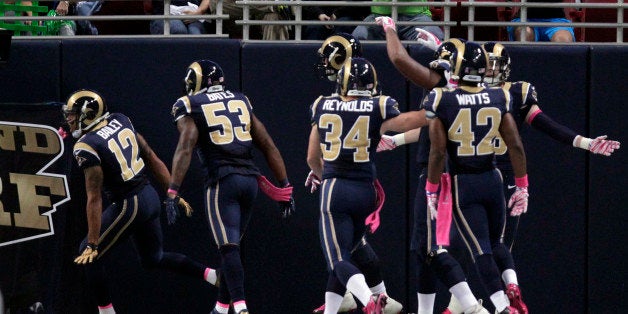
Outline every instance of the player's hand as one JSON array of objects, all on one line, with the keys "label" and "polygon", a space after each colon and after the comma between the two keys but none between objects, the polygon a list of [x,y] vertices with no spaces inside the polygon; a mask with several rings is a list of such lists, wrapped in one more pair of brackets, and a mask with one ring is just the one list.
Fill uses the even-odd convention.
[{"label": "player's hand", "polygon": [[310,192],[313,193],[317,190],[321,183],[321,181],[312,169],[308,174],[308,175],[305,182],[305,187],[310,187]]},{"label": "player's hand", "polygon": [[393,136],[389,136],[384,134],[381,137],[377,147],[376,152],[386,151],[395,149],[397,146]]},{"label": "player's hand", "polygon": [[611,140],[607,140],[607,136],[603,135],[595,138],[589,143],[588,150],[592,153],[597,154],[601,154],[605,156],[610,156],[615,150],[620,148],[620,142]]},{"label": "player's hand", "polygon": [[427,201],[427,205],[430,212],[430,214],[431,220],[435,220],[437,216],[437,212],[438,202],[439,193],[435,192],[426,192]]},{"label": "player's hand", "polygon": [[295,211],[295,203],[293,197],[291,196],[289,200],[290,201],[279,201],[278,204],[279,202],[280,214],[281,212],[283,218],[286,218],[292,215]]},{"label": "player's hand", "polygon": [[451,80],[451,64],[448,60],[442,59],[437,59],[429,63],[429,68],[439,73],[441,73],[448,83],[448,87],[450,87],[452,81]]},{"label": "player's hand", "polygon": [[91,263],[95,260],[98,255],[98,246],[94,244],[90,243],[87,246],[84,250],[82,254],[74,259],[74,263],[81,265]]},{"label": "player's hand", "polygon": [[395,22],[391,17],[385,16],[379,16],[381,17],[376,17],[375,20],[377,24],[383,27],[385,33],[388,29],[391,29],[396,32],[396,27]]},{"label": "player's hand", "polygon": [[182,200],[178,195],[173,198],[166,198],[164,201],[164,206],[165,208],[167,221],[170,226],[175,223],[179,214],[179,207],[183,208],[186,212],[186,215],[188,215],[188,207],[190,215],[191,215],[192,210],[189,204],[184,200]]},{"label": "player's hand", "polygon": [[522,214],[527,212],[528,202],[529,195],[527,187],[521,187],[517,186],[515,191],[510,198],[508,203],[508,207],[511,208],[510,216],[518,216]]},{"label": "player's hand", "polygon": [[417,41],[424,46],[434,51],[436,51],[441,44],[441,42],[435,35],[428,31],[424,29],[420,28],[415,28],[415,29],[417,33]]}]

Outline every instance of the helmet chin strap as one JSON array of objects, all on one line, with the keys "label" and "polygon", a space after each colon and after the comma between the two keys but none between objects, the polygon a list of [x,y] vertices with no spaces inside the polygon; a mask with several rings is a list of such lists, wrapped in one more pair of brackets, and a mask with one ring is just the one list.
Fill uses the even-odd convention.
[{"label": "helmet chin strap", "polygon": [[[104,115],[99,118],[93,121],[92,123],[85,127],[85,130],[88,130],[105,119],[110,115],[107,111]],[[83,133],[83,131],[80,121],[79,124],[78,122],[80,128],[72,132],[72,136],[75,138],[79,138]]]}]

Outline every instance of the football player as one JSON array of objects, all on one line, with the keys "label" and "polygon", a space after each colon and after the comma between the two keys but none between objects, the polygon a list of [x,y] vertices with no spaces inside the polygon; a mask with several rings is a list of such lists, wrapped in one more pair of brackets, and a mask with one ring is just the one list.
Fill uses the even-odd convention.
[{"label": "football player", "polygon": [[[224,72],[218,64],[210,60],[200,60],[189,64],[184,80],[187,95],[178,99],[172,107],[172,116],[180,135],[172,163],[172,176],[168,190],[167,209],[174,223],[178,214],[176,203],[179,188],[188,170],[193,152],[196,148],[206,174],[205,187],[205,204],[210,227],[222,260],[221,270],[229,293],[222,291],[212,313],[227,313],[232,301],[235,313],[248,314],[244,288],[244,272],[240,255],[240,241],[246,226],[240,222],[247,221],[259,188],[279,204],[281,215],[287,218],[294,210],[294,202],[292,196],[292,187],[289,183],[283,158],[261,121],[254,115],[251,103],[243,93],[226,90]],[[252,153],[254,148],[261,150],[280,187],[276,187],[262,175],[254,163]]]},{"label": "football player", "polygon": [[[427,203],[432,219],[438,218],[436,232],[437,251],[441,249],[440,243],[448,244],[449,230],[452,209],[442,205],[444,201],[455,205],[453,212],[460,235],[472,253],[475,265],[497,313],[520,313],[511,304],[502,287],[499,270],[491,252],[501,244],[500,237],[505,224],[506,208],[500,171],[494,166],[494,138],[499,135],[509,148],[509,155],[512,163],[516,188],[508,203],[512,208],[511,215],[519,215],[527,211],[528,195],[525,155],[514,118],[510,112],[512,103],[510,92],[501,88],[487,88],[482,84],[488,63],[488,58],[483,48],[475,42],[467,42],[452,49],[450,58],[453,76],[458,78],[458,88],[433,88],[422,104],[428,112],[430,145],[427,182],[425,187]],[[452,186],[440,184],[447,154],[449,158],[447,181],[451,175]],[[452,194],[438,200],[439,194]]]},{"label": "football player", "polygon": [[[320,78],[329,80],[335,82],[337,78],[337,73],[346,62],[354,57],[362,57],[362,47],[359,41],[349,34],[345,33],[337,33],[327,38],[318,50],[319,60],[317,64],[317,70]],[[382,293],[386,294],[388,297],[384,312],[386,314],[397,314],[401,312],[403,307],[400,303],[389,296],[386,291],[386,287],[381,274],[380,262],[378,257],[364,236],[359,244],[352,250],[351,254],[356,265],[365,276],[367,282],[372,292],[377,294]],[[348,290],[342,299],[338,312],[347,312],[356,309],[357,305],[352,294]],[[305,186],[310,188],[311,193],[315,192],[320,184],[320,179],[311,170],[306,180]],[[313,311],[314,314],[322,314],[325,310],[325,303]],[[329,296],[330,302],[339,300],[339,296]]]},{"label": "football player", "polygon": [[[109,113],[103,97],[93,90],[79,90],[71,95],[63,107],[63,113],[72,135],[78,139],[74,146],[73,153],[79,168],[84,172],[87,197],[86,209],[87,213],[88,234],[80,246],[80,255],[73,261],[77,264],[84,265],[86,272],[96,296],[99,313],[115,313],[107,285],[106,275],[101,258],[125,238],[132,237],[135,241],[143,267],[148,268],[161,268],[197,278],[202,278],[213,284],[217,284],[218,276],[216,270],[208,268],[179,253],[163,252],[161,224],[159,220],[161,207],[158,194],[148,180],[147,171],[151,172],[165,190],[170,180],[170,174],[164,164],[152,150],[143,137],[136,131],[128,117],[120,113]],[[180,197],[175,200],[175,206],[182,208],[187,214],[191,214],[192,209],[186,201]],[[103,210],[102,192],[108,197],[111,204]]]}]

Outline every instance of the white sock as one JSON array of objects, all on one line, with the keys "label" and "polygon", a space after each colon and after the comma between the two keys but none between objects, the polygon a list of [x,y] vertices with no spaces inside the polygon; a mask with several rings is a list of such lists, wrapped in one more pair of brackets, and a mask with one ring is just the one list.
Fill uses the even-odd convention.
[{"label": "white sock", "polygon": [[98,310],[99,314],[114,314],[116,313],[114,309],[112,304],[110,303],[111,304],[101,307],[102,306],[98,306]]},{"label": "white sock", "polygon": [[325,293],[325,307],[324,314],[337,314],[340,307],[342,303],[344,296],[339,295],[335,293],[329,291]]},{"label": "white sock", "polygon": [[216,302],[215,308],[214,308],[218,313],[223,314],[228,314],[229,308],[229,304],[223,304],[219,302]]},{"label": "white sock", "polygon": [[367,305],[370,300],[372,294],[366,283],[364,275],[359,273],[350,277],[348,281],[346,286],[349,291],[365,306]]},{"label": "white sock", "polygon": [[449,290],[456,298],[459,302],[463,309],[467,309],[477,304],[478,302],[471,291],[466,281],[462,281],[455,285],[450,288]]},{"label": "white sock", "polygon": [[503,291],[499,290],[491,295],[490,298],[497,311],[498,312],[502,312],[504,309],[510,305],[510,303],[507,297]]},{"label": "white sock", "polygon": [[386,288],[384,282],[382,281],[377,285],[373,287],[370,287],[370,290],[372,294],[386,294]]},{"label": "white sock", "polygon": [[204,279],[208,282],[213,285],[215,285],[217,280],[217,273],[215,269],[207,268],[206,267],[204,274]]},{"label": "white sock", "polygon": [[241,311],[242,310],[247,309],[247,306],[245,300],[241,300],[233,303],[234,308],[234,312],[237,313]]},{"label": "white sock", "polygon": [[435,301],[435,293],[431,294],[425,294],[417,293],[418,299],[418,314],[432,314],[433,312],[434,305]]},{"label": "white sock", "polygon": [[502,272],[502,276],[501,276],[503,281],[506,285],[511,284],[513,284],[518,285],[518,281],[516,273],[513,269],[507,269]]},{"label": "white sock", "polygon": [[454,314],[457,314],[464,313],[464,309],[454,295],[451,295],[450,301],[447,308]]}]

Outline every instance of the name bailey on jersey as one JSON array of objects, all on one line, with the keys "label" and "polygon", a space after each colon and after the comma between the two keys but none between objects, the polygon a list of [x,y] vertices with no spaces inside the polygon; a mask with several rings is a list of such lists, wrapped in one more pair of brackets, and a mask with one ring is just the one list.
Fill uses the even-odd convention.
[{"label": "name bailey on jersey", "polygon": [[338,111],[361,112],[373,112],[373,99],[357,99],[349,101],[343,101],[339,99],[328,99],[323,102],[322,110],[331,111]]}]

